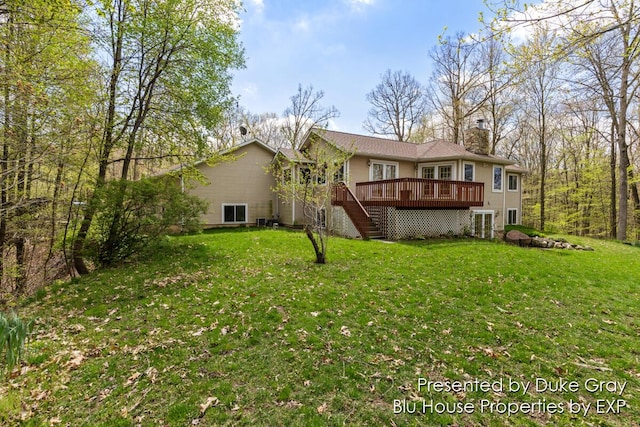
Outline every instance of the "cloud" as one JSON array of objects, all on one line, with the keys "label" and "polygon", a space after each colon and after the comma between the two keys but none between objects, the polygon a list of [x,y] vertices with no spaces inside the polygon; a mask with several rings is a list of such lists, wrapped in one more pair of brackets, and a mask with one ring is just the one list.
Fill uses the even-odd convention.
[{"label": "cloud", "polygon": [[301,16],[294,22],[293,27],[293,29],[297,32],[307,32],[311,29],[312,24],[307,16]]},{"label": "cloud", "polygon": [[351,9],[357,11],[361,11],[365,9],[367,7],[372,6],[375,2],[377,0],[346,0]]},{"label": "cloud", "polygon": [[261,14],[264,10],[264,1],[262,0],[248,0],[248,4],[252,6],[252,10],[256,12],[257,14]]}]

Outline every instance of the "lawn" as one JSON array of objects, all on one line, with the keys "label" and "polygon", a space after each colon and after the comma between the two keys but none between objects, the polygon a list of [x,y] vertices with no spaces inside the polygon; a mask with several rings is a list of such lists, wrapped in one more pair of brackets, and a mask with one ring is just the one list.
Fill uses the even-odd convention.
[{"label": "lawn", "polygon": [[241,229],[168,239],[150,258],[45,288],[18,307],[19,315],[37,320],[22,367],[0,380],[0,424],[121,426],[138,425],[199,426],[224,425],[312,426],[339,425],[639,425],[640,419],[640,248],[615,243],[571,237],[571,242],[592,245],[594,252],[528,249],[495,242],[468,239],[395,243],[331,239],[327,265],[314,265],[312,248],[301,232]]}]

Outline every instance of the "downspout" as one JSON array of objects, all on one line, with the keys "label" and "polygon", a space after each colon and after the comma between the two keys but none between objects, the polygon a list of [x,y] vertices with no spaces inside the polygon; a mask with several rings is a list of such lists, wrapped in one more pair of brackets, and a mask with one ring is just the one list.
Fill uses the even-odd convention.
[{"label": "downspout", "polygon": [[520,224],[524,223],[523,222],[523,195],[522,186],[523,180],[522,178],[523,174],[519,174],[519,180],[518,184],[519,184],[518,188],[519,192],[519,200]]},{"label": "downspout", "polygon": [[508,191],[508,175],[506,169],[506,165],[504,165],[503,168],[503,174],[504,174],[502,179],[503,185],[503,200],[502,213],[501,218],[502,216],[502,229],[504,233],[505,226],[506,220],[505,222],[506,214],[506,195]]},{"label": "downspout", "polygon": [[297,179],[297,170],[296,165],[292,165],[292,179],[291,183],[292,197],[292,219],[291,226],[294,226],[296,221],[296,217],[295,213],[296,211],[295,206],[296,208],[296,196],[294,191],[295,189],[295,183]]}]

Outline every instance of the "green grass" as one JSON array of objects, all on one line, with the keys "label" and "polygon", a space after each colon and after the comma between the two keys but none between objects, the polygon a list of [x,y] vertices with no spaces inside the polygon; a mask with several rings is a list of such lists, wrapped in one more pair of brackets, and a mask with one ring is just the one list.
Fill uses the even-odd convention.
[{"label": "green grass", "polygon": [[[38,319],[26,353],[27,364],[0,384],[0,424],[48,425],[59,421],[62,425],[267,425],[298,426],[351,425],[636,425],[640,423],[640,325],[638,321],[640,270],[640,249],[628,245],[572,237],[570,241],[595,247],[595,252],[526,249],[480,240],[415,241],[391,244],[375,241],[330,240],[328,265],[314,265],[312,248],[302,233],[268,230],[221,230],[194,236],[170,238],[150,260],[94,273],[81,279],[53,286],[20,307],[19,315]],[[521,381],[577,381],[579,391],[530,391],[526,394],[488,391],[445,392],[418,390],[418,379],[440,380]],[[546,411],[508,416],[479,410],[482,402],[567,404],[568,400],[593,405],[587,416]],[[404,400],[422,410],[422,401],[471,403],[476,409],[472,414],[394,413],[394,401]],[[590,392],[583,387],[588,379],[628,382],[621,397],[608,391]],[[627,406],[621,413],[595,413],[596,402],[623,398]]]}]

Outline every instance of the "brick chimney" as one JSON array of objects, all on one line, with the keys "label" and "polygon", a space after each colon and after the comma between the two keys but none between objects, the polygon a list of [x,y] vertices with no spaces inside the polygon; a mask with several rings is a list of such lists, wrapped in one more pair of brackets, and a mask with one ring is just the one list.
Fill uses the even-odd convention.
[{"label": "brick chimney", "polygon": [[465,131],[464,145],[466,149],[476,154],[486,155],[490,154],[489,129],[485,128],[485,124],[483,119],[477,119],[475,127],[470,128]]}]

